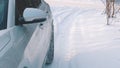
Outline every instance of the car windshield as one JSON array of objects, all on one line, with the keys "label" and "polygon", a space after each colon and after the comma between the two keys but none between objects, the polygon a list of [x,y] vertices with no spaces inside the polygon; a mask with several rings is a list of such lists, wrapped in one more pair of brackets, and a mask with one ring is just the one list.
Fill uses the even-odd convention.
[{"label": "car windshield", "polygon": [[8,4],[8,0],[0,0],[0,30],[3,29],[4,29],[6,28],[6,24],[7,22],[6,23],[7,19],[6,21],[7,17],[7,10]]}]

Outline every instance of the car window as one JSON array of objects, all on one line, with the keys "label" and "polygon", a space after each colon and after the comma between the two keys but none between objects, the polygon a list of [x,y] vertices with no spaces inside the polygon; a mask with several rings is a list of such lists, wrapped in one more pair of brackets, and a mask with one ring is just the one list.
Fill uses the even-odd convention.
[{"label": "car window", "polygon": [[3,13],[4,9],[4,5],[3,2],[0,2],[0,24],[3,18],[3,15],[4,11]]},{"label": "car window", "polygon": [[38,7],[40,5],[41,1],[42,0],[31,0],[32,7]]},{"label": "car window", "polygon": [[0,30],[7,28],[7,18],[8,6],[8,0],[0,0]]},{"label": "car window", "polygon": [[41,1],[42,0],[16,0],[16,14],[15,12],[16,16],[15,19],[16,17],[15,21],[16,19],[16,25],[19,24],[20,24],[19,18],[24,16],[22,16],[23,14],[23,12],[25,8],[31,8],[29,7],[34,8],[36,8],[40,5]]}]

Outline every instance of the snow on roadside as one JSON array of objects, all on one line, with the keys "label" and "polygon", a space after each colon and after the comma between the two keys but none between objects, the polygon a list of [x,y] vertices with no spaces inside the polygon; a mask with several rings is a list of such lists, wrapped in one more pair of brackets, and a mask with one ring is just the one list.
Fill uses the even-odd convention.
[{"label": "snow on roadside", "polygon": [[[59,6],[64,7],[65,6],[76,7],[84,7],[82,8],[87,7],[99,8],[103,8],[104,4],[101,4],[103,3],[99,0],[44,0],[47,2],[52,6]],[[85,6],[83,6],[83,5],[84,5]]]},{"label": "snow on roadside", "polygon": [[[106,25],[106,21],[105,17],[106,16],[101,14],[103,10],[104,9],[93,8],[87,7],[85,6],[86,8],[66,6],[62,7],[62,6],[51,5],[52,10],[54,19],[55,29],[55,57],[53,62],[51,65],[47,65],[46,68],[120,68],[120,29],[120,22],[117,22],[113,23],[109,26]],[[81,5],[83,6],[85,5]]]}]

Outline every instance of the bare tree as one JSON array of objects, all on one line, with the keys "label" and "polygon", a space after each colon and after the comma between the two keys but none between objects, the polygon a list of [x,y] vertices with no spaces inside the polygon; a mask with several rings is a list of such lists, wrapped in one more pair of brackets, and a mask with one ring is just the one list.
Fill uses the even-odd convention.
[{"label": "bare tree", "polygon": [[115,5],[115,0],[106,0],[106,8],[107,20],[107,25],[109,25],[109,18],[114,17],[115,11],[115,7],[114,3]]}]

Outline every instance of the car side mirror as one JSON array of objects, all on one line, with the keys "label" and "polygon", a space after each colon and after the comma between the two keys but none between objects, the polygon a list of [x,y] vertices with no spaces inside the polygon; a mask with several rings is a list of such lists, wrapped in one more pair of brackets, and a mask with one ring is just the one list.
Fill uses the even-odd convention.
[{"label": "car side mirror", "polygon": [[37,23],[46,21],[47,17],[47,13],[42,10],[35,8],[26,8],[23,13],[23,17],[19,18],[19,19],[22,23],[23,24]]}]

